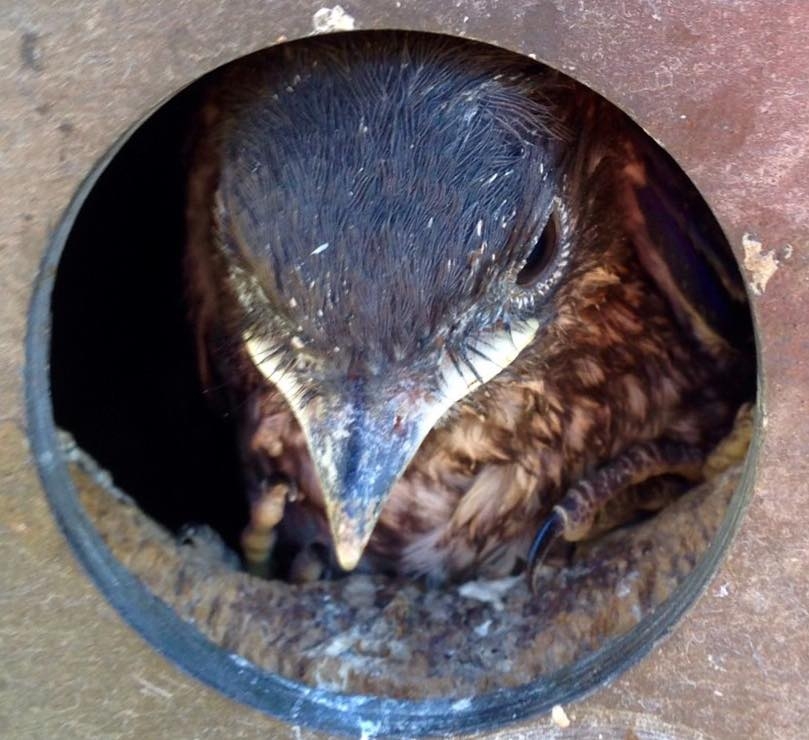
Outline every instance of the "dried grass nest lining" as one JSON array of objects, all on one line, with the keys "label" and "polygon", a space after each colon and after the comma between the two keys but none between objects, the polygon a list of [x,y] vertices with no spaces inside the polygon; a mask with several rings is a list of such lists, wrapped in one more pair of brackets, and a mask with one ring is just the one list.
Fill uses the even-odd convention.
[{"label": "dried grass nest lining", "polygon": [[428,590],[419,584],[381,576],[353,575],[344,579],[299,585],[258,579],[243,572],[212,531],[203,530],[180,541],[149,518],[86,455],[67,442],[66,448],[83,507],[114,555],[154,593],[212,641],[264,669],[307,684],[343,692],[381,695],[399,698],[462,697],[522,684],[579,659],[612,637],[625,633],[668,596],[692,569],[715,535],[741,474],[752,423],[749,410],[738,421],[731,444],[724,444],[712,477],[645,522],[619,530],[577,547],[567,567],[543,566],[537,580],[537,596],[532,595],[522,577]]}]

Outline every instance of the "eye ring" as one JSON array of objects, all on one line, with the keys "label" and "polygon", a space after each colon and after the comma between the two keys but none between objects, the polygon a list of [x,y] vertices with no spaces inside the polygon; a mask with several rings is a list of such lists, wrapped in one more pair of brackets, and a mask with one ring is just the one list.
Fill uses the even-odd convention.
[{"label": "eye ring", "polygon": [[559,220],[555,209],[550,215],[535,245],[528,255],[522,267],[516,277],[516,284],[523,288],[532,287],[543,273],[557,251],[559,239]]}]

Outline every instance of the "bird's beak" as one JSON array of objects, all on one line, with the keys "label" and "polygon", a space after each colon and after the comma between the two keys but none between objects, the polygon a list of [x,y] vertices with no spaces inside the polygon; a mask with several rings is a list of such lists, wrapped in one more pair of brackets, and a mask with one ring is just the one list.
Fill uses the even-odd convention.
[{"label": "bird's beak", "polygon": [[246,347],[257,368],[285,397],[303,430],[321,486],[338,561],[343,569],[352,570],[360,560],[391,489],[416,453],[422,441],[453,401],[449,396],[425,391],[425,379],[393,382],[377,378],[354,380],[345,377],[339,382],[321,383],[284,370],[277,360],[278,353],[260,338],[245,336]]},{"label": "bird's beak", "polygon": [[436,419],[424,397],[404,392],[385,393],[382,389],[371,390],[356,381],[340,392],[322,396],[300,410],[298,415],[307,439],[311,455],[323,489],[327,512],[338,562],[343,569],[352,570],[360,560],[384,505],[394,485],[413,457]]},{"label": "bird's beak", "polygon": [[528,320],[500,335],[495,335],[482,344],[474,375],[464,373],[462,366],[442,356],[436,366],[436,378],[411,376],[409,383],[400,378],[395,382],[372,377],[356,380],[345,378],[339,383],[319,384],[309,376],[305,378],[281,369],[276,359],[278,353],[255,337],[245,337],[246,346],[253,360],[266,379],[276,385],[290,405],[305,434],[312,459],[320,481],[338,561],[344,570],[352,570],[359,561],[392,488],[417,452],[424,438],[451,406],[507,367],[534,338],[539,328],[538,320]]}]

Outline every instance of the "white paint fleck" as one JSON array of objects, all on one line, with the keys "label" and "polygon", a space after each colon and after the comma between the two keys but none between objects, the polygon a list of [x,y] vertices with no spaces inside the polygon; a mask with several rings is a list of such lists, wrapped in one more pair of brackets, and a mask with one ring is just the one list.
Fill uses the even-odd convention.
[{"label": "white paint fleck", "polygon": [[229,655],[231,661],[241,668],[249,668],[253,666],[253,664],[242,656],[234,653]]},{"label": "white paint fleck", "polygon": [[570,728],[571,721],[564,709],[561,705],[553,705],[551,712],[551,719],[559,728],[564,729]]},{"label": "white paint fleck", "polygon": [[360,732],[361,730],[360,740],[372,740],[376,737],[381,729],[379,723],[369,722],[371,721],[360,720]]},{"label": "white paint fleck", "polygon": [[467,697],[455,701],[451,706],[453,711],[463,711],[468,709],[472,705],[471,699]]},{"label": "white paint fleck", "polygon": [[[749,233],[745,233],[742,238],[742,244],[744,252],[744,266],[750,275],[749,286],[754,295],[763,295],[766,289],[766,285],[780,267],[780,262],[774,250],[764,252],[762,242]],[[792,253],[785,251],[785,259]]]},{"label": "white paint fleck", "polygon": [[51,452],[47,450],[38,455],[38,460],[40,467],[48,467],[52,464],[54,460],[54,456]]},{"label": "white paint fleck", "polygon": [[149,681],[141,676],[136,676],[134,680],[141,685],[141,694],[150,695],[165,699],[172,699],[173,695],[171,692]]},{"label": "white paint fleck", "polygon": [[312,22],[314,33],[326,33],[338,31],[349,31],[355,29],[355,19],[349,14],[338,4],[331,8],[327,7],[321,8],[314,13],[312,17]]},{"label": "white paint fleck", "polygon": [[720,663],[721,658],[717,658],[711,654],[707,654],[707,659],[709,664],[715,671],[722,672],[727,672],[727,669],[723,667]]},{"label": "white paint fleck", "polygon": [[324,242],[315,248],[310,254],[313,255],[318,255],[320,254],[329,248],[330,244],[329,242]]},{"label": "white paint fleck", "polygon": [[728,596],[730,592],[729,588],[729,584],[727,582],[722,584],[715,592],[715,597],[720,598],[724,598]]}]

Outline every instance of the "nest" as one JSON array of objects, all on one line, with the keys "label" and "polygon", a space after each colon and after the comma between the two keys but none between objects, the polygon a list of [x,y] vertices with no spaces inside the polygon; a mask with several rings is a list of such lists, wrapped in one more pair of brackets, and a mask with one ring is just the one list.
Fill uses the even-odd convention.
[{"label": "nest", "polygon": [[538,570],[533,594],[524,576],[435,587],[381,575],[354,574],[338,580],[297,584],[257,578],[240,570],[239,560],[208,527],[186,528],[178,537],[151,519],[85,454],[68,439],[64,445],[84,509],[115,557],[186,621],[216,644],[264,669],[305,684],[338,691],[408,699],[464,697],[526,683],[581,658],[611,638],[626,633],[667,598],[690,573],[714,537],[740,478],[753,421],[747,409],[731,434],[709,460],[710,478],[646,521],[620,528],[583,544]]}]

